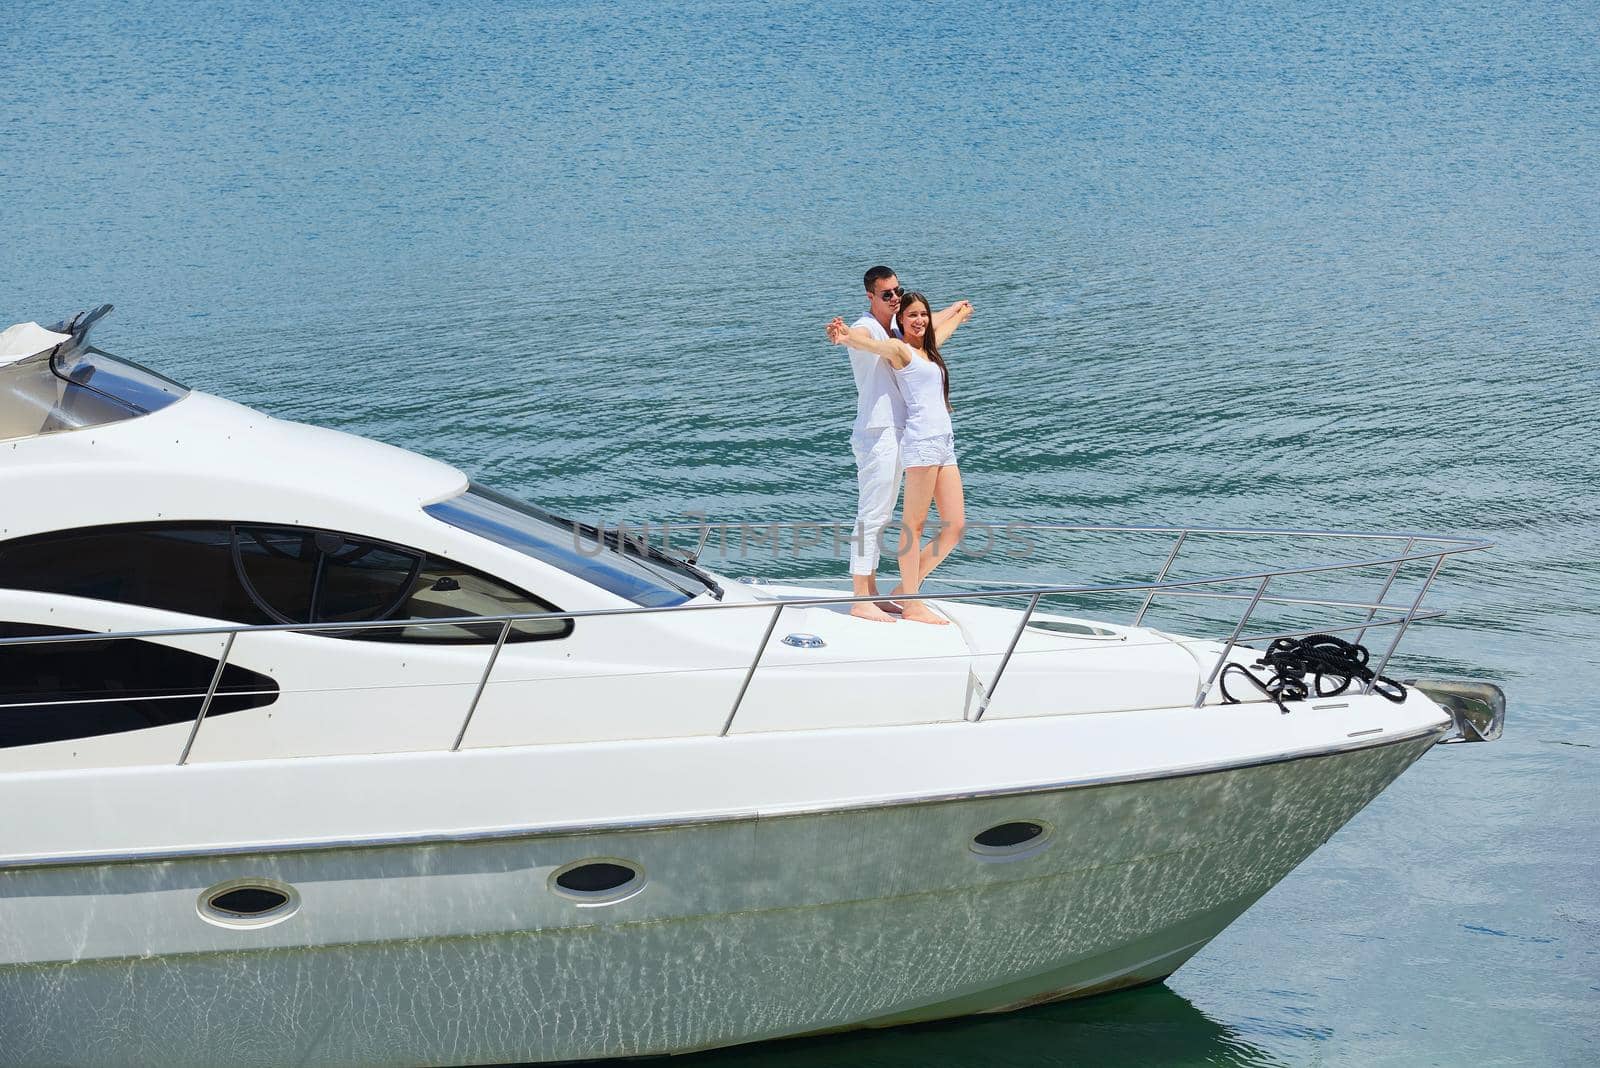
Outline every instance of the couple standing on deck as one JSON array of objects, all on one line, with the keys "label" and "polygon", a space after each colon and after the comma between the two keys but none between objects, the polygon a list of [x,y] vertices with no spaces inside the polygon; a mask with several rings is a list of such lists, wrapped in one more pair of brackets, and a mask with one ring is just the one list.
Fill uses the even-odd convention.
[{"label": "couple standing on deck", "polygon": [[[903,475],[905,490],[898,557],[901,580],[889,596],[916,594],[929,573],[960,541],[965,522],[963,492],[954,447],[950,412],[948,371],[939,347],[972,313],[972,303],[963,299],[935,314],[922,293],[904,291],[890,267],[874,266],[863,276],[870,310],[849,327],[838,317],[827,325],[829,341],[848,347],[858,394],[858,409],[851,440],[858,469],[858,514],[851,540],[851,573],[856,597],[878,596],[876,574],[883,532],[891,518]],[[941,625],[949,623],[925,602],[885,600],[855,603],[851,614],[874,621],[906,620]],[[939,535],[926,546],[920,544],[931,504],[939,513]]]}]

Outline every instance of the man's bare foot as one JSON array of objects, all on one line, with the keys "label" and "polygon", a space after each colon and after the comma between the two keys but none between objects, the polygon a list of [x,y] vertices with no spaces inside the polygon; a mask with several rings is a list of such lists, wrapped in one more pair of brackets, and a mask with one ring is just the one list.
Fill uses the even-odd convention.
[{"label": "man's bare foot", "polygon": [[850,614],[855,617],[878,622],[897,622],[896,617],[888,613],[872,602],[863,602],[853,605]]},{"label": "man's bare foot", "polygon": [[948,625],[950,621],[938,614],[921,602],[912,602],[904,606],[902,618],[906,620],[937,625]]}]

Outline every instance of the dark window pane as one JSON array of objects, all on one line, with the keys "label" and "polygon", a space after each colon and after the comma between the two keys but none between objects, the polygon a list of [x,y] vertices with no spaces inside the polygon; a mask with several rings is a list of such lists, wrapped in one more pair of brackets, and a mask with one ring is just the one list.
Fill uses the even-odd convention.
[{"label": "dark window pane", "polygon": [[[0,543],[0,586],[139,605],[245,624],[318,622],[517,614],[559,610],[551,603],[464,566],[417,551],[341,533],[304,528],[199,524],[108,527],[41,535]],[[499,623],[460,626],[329,632],[331,637],[392,641],[493,642],[499,634]],[[516,623],[508,641],[560,638],[573,630],[570,619]]]},{"label": "dark window pane", "polygon": [[0,587],[33,590],[158,608],[205,617],[247,623],[272,622],[246,595],[235,576],[228,526],[195,525],[182,527],[150,526],[100,528],[42,535],[0,544]]},{"label": "dark window pane", "polygon": [[254,612],[263,619],[271,618],[275,622],[311,622],[311,598],[316,577],[319,552],[313,541],[313,532],[300,528],[239,527],[233,532],[234,547]]},{"label": "dark window pane", "polygon": [[[216,660],[210,657],[141,640],[116,639],[99,641],[0,646],[0,748],[111,734],[194,720],[215,672]],[[279,685],[270,677],[230,663],[225,669],[207,718],[274,703]],[[81,633],[56,627],[0,622],[0,638]]]},{"label": "dark window pane", "polygon": [[315,616],[316,621],[348,621],[393,618],[422,567],[421,555],[373,543],[350,540],[335,534],[317,534],[315,540],[322,551],[321,573],[318,577]]}]

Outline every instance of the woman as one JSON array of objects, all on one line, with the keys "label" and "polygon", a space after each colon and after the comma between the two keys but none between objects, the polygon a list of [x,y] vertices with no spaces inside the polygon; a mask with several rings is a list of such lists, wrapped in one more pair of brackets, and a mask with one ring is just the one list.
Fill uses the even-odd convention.
[{"label": "woman", "polygon": [[[921,293],[907,292],[902,297],[898,317],[901,339],[876,340],[865,330],[846,326],[842,318],[835,318],[827,327],[829,341],[872,353],[890,362],[906,406],[906,424],[900,445],[905,477],[899,562],[901,582],[892,595],[914,596],[927,576],[959,543],[964,525],[963,491],[954,449],[950,415],[948,371],[938,347],[971,313],[971,305],[965,302],[935,328],[929,302]],[[949,622],[921,600],[905,600],[903,619],[946,626]],[[937,508],[941,523],[938,537],[926,547],[920,544],[931,504]]]}]

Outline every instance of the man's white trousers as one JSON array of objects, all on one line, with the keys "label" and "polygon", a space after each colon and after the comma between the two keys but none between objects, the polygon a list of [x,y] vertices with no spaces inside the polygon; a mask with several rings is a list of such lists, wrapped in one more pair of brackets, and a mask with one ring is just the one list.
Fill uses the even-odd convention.
[{"label": "man's white trousers", "polygon": [[851,442],[858,470],[858,508],[855,526],[851,533],[851,575],[872,575],[878,568],[884,531],[893,515],[903,476],[900,451],[901,429],[892,427],[870,429],[852,434]]}]

